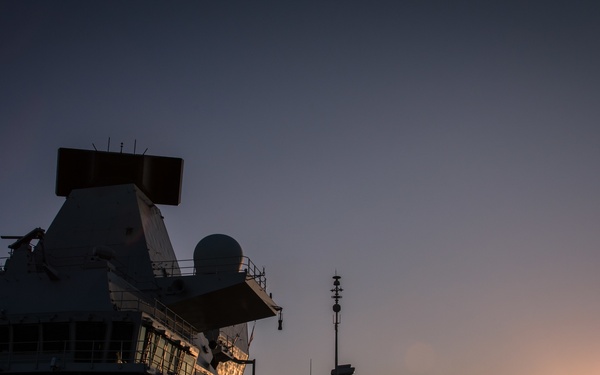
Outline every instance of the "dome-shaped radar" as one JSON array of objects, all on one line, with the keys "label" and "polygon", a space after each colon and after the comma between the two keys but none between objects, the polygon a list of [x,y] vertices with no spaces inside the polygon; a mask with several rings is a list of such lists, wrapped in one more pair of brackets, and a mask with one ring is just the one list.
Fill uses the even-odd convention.
[{"label": "dome-shaped radar", "polygon": [[243,252],[241,247],[237,241],[231,237],[223,234],[212,234],[199,241],[194,250],[194,266],[196,270],[196,274],[209,274],[226,272],[228,273],[237,272],[241,269],[243,262]]}]

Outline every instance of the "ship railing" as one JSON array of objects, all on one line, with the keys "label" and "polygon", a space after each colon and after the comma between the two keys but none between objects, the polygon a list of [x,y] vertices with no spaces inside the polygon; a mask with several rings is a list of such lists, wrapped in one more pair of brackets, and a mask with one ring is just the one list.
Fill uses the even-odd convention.
[{"label": "ship railing", "polygon": [[[178,271],[184,276],[203,274],[221,274],[245,272],[248,279],[254,279],[261,288],[266,292],[267,282],[264,267],[260,268],[255,265],[248,256],[237,257],[214,257],[202,259],[192,259],[169,261],[153,262],[152,266],[154,270],[162,270],[156,274],[166,277],[171,276]],[[199,264],[199,268],[195,268],[195,264]]]},{"label": "ship railing", "polygon": [[[43,343],[39,341],[26,341],[14,342],[10,350],[0,352],[1,363],[5,364],[26,363],[49,363],[53,362],[55,366],[63,366],[67,363],[72,362],[76,363],[80,362],[85,363],[117,363],[134,362],[133,352],[131,354],[131,340],[112,341],[100,340],[62,340],[50,341],[44,340]],[[104,348],[107,343],[109,348],[108,353]],[[110,354],[114,354],[114,358],[108,358]]]},{"label": "ship railing", "polygon": [[223,347],[227,348],[229,350],[233,350],[233,348],[237,348],[236,344],[240,337],[237,335],[234,337],[230,336],[224,332],[223,331],[219,331],[218,337],[217,339],[217,343]]},{"label": "ship railing", "polygon": [[193,357],[189,356],[185,348],[159,342],[123,340],[76,340],[72,341],[63,340],[59,341],[44,341],[14,342],[11,349],[0,351],[0,371],[18,367],[23,368],[24,364],[28,369],[58,371],[77,371],[83,365],[88,364],[90,369],[104,370],[110,370],[110,363],[114,366],[114,371],[121,369],[128,364],[143,364],[147,367],[155,369],[159,372],[164,373],[192,375],[195,369]]},{"label": "ship railing", "polygon": [[190,341],[197,335],[197,331],[194,326],[156,299],[151,303],[143,299],[128,291],[111,291],[112,299],[117,309],[124,311],[139,311],[147,313],[161,323],[166,327],[180,335],[187,340]]},{"label": "ship railing", "polygon": [[[78,267],[94,267],[94,265],[101,267],[103,261],[110,266],[111,271],[130,283],[140,286],[145,285],[149,287],[153,287],[153,281],[145,279],[141,280],[130,273],[126,272],[127,266],[121,259],[116,257],[109,259],[105,259],[87,254],[79,254],[75,255],[59,256],[53,254],[51,255],[46,255],[46,259],[51,266],[59,271],[63,268]],[[38,271],[42,273],[42,264],[38,263]],[[73,249],[81,249],[78,247],[74,247]],[[95,263],[96,260],[100,260],[100,262]],[[69,248],[61,248],[65,250]],[[125,260],[129,260],[128,258],[124,258]]]}]

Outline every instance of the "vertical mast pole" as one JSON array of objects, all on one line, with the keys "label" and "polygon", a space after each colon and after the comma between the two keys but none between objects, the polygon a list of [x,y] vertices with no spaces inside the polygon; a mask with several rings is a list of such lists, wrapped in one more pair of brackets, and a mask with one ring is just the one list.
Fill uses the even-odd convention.
[{"label": "vertical mast pole", "polygon": [[337,271],[334,277],[333,275],[334,283],[333,281],[334,288],[330,290],[335,294],[331,297],[336,301],[333,306],[333,310],[335,314],[334,320],[335,338],[335,361],[334,374],[337,375],[338,373],[338,326],[340,322],[339,317],[339,312],[341,311],[341,307],[338,300],[343,297],[339,294],[344,290],[340,286],[340,281],[341,276],[337,276]]}]

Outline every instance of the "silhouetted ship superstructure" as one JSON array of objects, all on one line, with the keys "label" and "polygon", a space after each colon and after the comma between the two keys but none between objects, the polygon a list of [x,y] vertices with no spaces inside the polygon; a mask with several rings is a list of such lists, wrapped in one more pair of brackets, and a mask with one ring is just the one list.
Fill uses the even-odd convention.
[{"label": "silhouetted ship superstructure", "polygon": [[58,153],[56,195],[68,197],[47,231],[37,228],[23,236],[3,236],[13,241],[0,272],[0,374],[79,373],[101,373],[187,375],[241,375],[248,360],[249,340],[247,322],[277,315],[280,310],[266,291],[265,273],[244,256],[239,245],[233,238],[218,234],[205,237],[196,246],[193,261],[177,261],[157,204],[179,205],[184,160],[173,158],[61,148]]}]

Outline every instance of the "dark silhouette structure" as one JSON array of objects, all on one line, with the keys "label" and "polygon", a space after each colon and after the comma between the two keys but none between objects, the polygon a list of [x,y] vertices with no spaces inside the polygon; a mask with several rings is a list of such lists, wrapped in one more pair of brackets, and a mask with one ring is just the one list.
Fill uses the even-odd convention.
[{"label": "dark silhouette structure", "polygon": [[334,368],[331,372],[331,375],[352,375],[356,369],[349,364],[339,365],[338,362],[338,327],[340,323],[340,318],[339,314],[341,310],[341,306],[338,301],[342,298],[341,294],[342,290],[340,281],[341,277],[336,274],[333,278],[334,280],[333,284],[334,288],[330,291],[334,293],[332,297],[335,302],[333,306],[333,310],[335,314],[334,318],[335,340],[335,364]]}]

